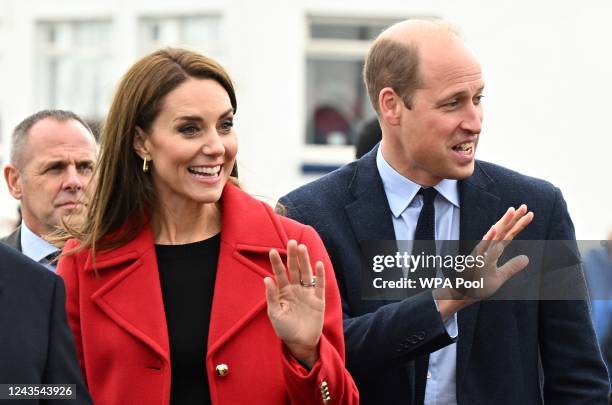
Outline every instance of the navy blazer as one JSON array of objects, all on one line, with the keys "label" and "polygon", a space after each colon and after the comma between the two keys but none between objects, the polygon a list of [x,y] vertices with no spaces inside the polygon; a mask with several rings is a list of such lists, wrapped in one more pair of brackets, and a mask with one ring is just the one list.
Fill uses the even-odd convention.
[{"label": "navy blazer", "polygon": [[[68,326],[66,317],[64,284],[60,277],[10,247],[0,243],[0,384],[76,384],[76,400],[41,400],[46,404],[92,404],[91,400],[85,387],[78,363],[72,334]],[[6,403],[34,404],[40,402],[36,400],[10,401]]]},{"label": "navy blazer", "polygon": [[[363,404],[415,404],[414,357],[432,352],[450,343],[430,293],[426,292],[399,302],[361,300],[360,253],[359,240],[395,240],[391,212],[376,165],[376,147],[362,158],[290,193],[278,201],[290,218],[314,227],[320,234],[332,261],[343,301],[347,365],[358,386]],[[533,301],[487,301],[474,304],[458,313],[459,334],[457,343],[456,392],[459,405],[522,404],[606,404],[609,390],[608,378],[595,337],[589,314],[588,304],[584,301]],[[525,203],[535,215],[534,220],[517,238],[528,240],[575,240],[574,228],[560,190],[545,181],[525,176],[493,164],[477,161],[473,176],[459,182],[461,211],[460,220],[460,240],[479,240],[509,207]],[[579,289],[585,287],[581,273],[577,280]],[[530,257],[530,266],[545,259]]]},{"label": "navy blazer", "polygon": [[0,238],[0,242],[5,244],[15,249],[20,252],[22,252],[21,239],[21,225],[20,225],[10,234],[4,237]]}]

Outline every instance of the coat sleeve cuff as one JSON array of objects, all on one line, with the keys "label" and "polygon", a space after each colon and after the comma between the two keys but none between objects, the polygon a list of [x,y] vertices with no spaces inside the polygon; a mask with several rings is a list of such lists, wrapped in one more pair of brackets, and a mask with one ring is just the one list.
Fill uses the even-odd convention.
[{"label": "coat sleeve cuff", "polygon": [[283,358],[283,372],[292,404],[332,404],[351,403],[343,400],[345,393],[345,384],[353,382],[344,367],[344,362],[333,345],[322,335],[319,344],[319,358],[310,370],[305,367],[296,359],[292,355],[286,346],[282,344]]}]

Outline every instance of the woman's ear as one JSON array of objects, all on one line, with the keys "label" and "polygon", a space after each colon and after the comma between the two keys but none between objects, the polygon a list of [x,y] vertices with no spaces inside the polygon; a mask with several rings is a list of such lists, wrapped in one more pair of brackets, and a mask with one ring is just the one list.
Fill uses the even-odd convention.
[{"label": "woman's ear", "polygon": [[136,133],[133,140],[133,147],[136,152],[140,158],[150,160],[151,158],[147,145],[148,141],[148,138],[145,132],[140,128],[136,126]]}]

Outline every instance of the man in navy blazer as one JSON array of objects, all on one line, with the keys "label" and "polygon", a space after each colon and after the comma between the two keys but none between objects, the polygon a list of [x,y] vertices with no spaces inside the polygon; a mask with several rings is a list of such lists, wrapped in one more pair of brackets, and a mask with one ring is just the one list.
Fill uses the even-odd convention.
[{"label": "man in navy blazer", "polygon": [[[84,383],[78,363],[72,334],[68,326],[66,317],[64,284],[61,278],[10,247],[0,243],[0,384],[74,384],[72,395],[77,399],[62,399],[59,395],[52,399],[41,400],[47,404],[63,403],[78,404],[88,404],[92,403]],[[40,402],[33,399],[17,402],[31,404]],[[6,388],[1,395],[8,395]],[[0,403],[5,403],[1,398]]]},{"label": "man in navy blazer", "polygon": [[[559,404],[606,404],[609,390],[607,374],[596,341],[585,300],[564,300],[482,301],[470,304],[465,300],[455,302],[457,332],[453,332],[443,307],[454,302],[435,300],[429,291],[397,302],[363,300],[361,284],[360,241],[401,239],[397,235],[415,224],[403,228],[404,212],[394,212],[398,204],[389,205],[394,185],[401,184],[413,192],[406,205],[419,207],[418,189],[433,187],[437,190],[435,232],[438,239],[442,230],[460,240],[480,240],[508,208],[526,204],[534,215],[533,220],[516,239],[575,241],[573,225],[560,190],[547,182],[525,176],[493,164],[475,160],[475,153],[481,129],[483,83],[480,66],[472,53],[446,23],[412,20],[396,24],[381,34],[370,49],[364,70],[364,79],[382,129],[382,143],[360,159],[279,199],[288,216],[314,227],[320,234],[331,257],[343,300],[347,366],[357,382],[363,404],[392,405],[423,403],[472,405]],[[454,212],[445,227],[439,228],[438,207]],[[428,374],[419,372],[418,365],[428,353],[433,353],[425,364]],[[578,290],[584,289],[584,280],[579,273],[572,282]],[[530,266],[548,260],[542,256],[530,257]]]}]

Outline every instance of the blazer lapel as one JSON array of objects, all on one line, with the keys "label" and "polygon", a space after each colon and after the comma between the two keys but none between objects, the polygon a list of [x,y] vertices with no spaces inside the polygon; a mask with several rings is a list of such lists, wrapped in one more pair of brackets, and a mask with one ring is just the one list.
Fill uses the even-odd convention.
[{"label": "blazer lapel", "polygon": [[[460,221],[460,240],[476,242],[480,240],[489,229],[499,218],[503,212],[499,210],[505,208],[500,206],[502,200],[495,191],[495,184],[492,180],[477,163],[473,176],[459,182],[461,214]],[[464,245],[461,247],[468,248],[471,250],[473,246]]]},{"label": "blazer lapel", "polygon": [[223,209],[221,244],[209,330],[207,358],[211,356],[217,351],[248,323],[266,309],[265,290],[263,279],[268,276],[273,276],[268,257],[270,248],[277,249],[282,256],[286,255],[287,236],[279,220],[269,206],[252,198],[232,184],[227,184],[222,197]]},{"label": "blazer lapel", "polygon": [[13,240],[14,245],[18,251],[22,252],[21,237],[21,226],[19,226],[12,235],[14,239]]},{"label": "blazer lapel", "polygon": [[[392,219],[392,214],[376,164],[376,154],[379,147],[376,147],[357,162],[355,174],[349,188],[354,200],[345,206],[345,210],[357,242],[387,240],[391,241],[396,239]],[[354,268],[352,277],[347,275],[346,279],[362,280],[360,268]],[[382,292],[379,300],[384,303],[389,301],[382,296]],[[345,273],[350,269],[344,269]]]},{"label": "blazer lapel", "polygon": [[[154,240],[150,227],[146,226],[136,239],[121,247],[111,251],[99,253],[96,260],[96,269],[104,280],[104,273],[112,269],[122,269],[118,273],[103,284],[90,297],[105,314],[127,332],[157,353],[166,363],[170,365],[168,333],[154,247]],[[85,270],[89,272],[95,271],[90,257],[86,262]],[[92,273],[91,277],[99,277]]]},{"label": "blazer lapel", "polygon": [[[459,182],[461,212],[460,217],[460,249],[462,254],[469,254],[475,246],[488,230],[503,214],[503,207],[501,207],[501,200],[494,192],[494,182],[482,169],[477,161],[473,176]],[[480,303],[476,303],[458,312],[459,334],[457,345],[457,391],[459,396],[468,365],[479,311]]]},{"label": "blazer lapel", "polygon": [[378,146],[357,162],[355,175],[349,189],[354,198],[352,202],[346,205],[345,209],[357,240],[361,241],[368,240],[395,240],[395,234],[392,221],[392,216],[381,179],[376,166],[376,155],[378,148]]},{"label": "blazer lapel", "polygon": [[21,226],[20,224],[13,232],[7,236],[2,238],[0,238],[0,242],[2,242],[21,252],[22,251],[21,242]]}]

